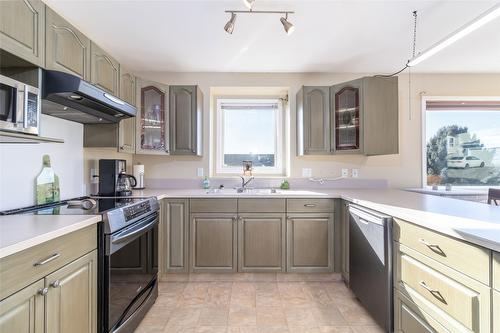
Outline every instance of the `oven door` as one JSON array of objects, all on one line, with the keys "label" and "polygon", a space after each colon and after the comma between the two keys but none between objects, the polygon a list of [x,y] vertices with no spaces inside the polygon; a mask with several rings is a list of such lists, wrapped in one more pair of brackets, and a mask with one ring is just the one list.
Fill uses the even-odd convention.
[{"label": "oven door", "polygon": [[111,235],[106,237],[105,275],[107,290],[105,290],[105,310],[107,310],[107,326],[108,332],[121,331],[121,327],[141,306],[151,295],[151,291],[155,288],[158,269],[157,257],[158,251],[158,226],[159,220],[157,211],[147,217]]}]

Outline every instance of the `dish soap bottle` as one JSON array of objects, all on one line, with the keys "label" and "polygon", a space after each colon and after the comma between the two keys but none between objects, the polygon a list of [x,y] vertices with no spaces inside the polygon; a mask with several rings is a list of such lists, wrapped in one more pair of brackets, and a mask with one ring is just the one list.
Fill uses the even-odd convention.
[{"label": "dish soap bottle", "polygon": [[43,204],[56,202],[60,200],[60,196],[59,179],[52,168],[49,155],[43,155],[43,167],[36,179],[36,204]]},{"label": "dish soap bottle", "polygon": [[286,179],[282,181],[280,187],[280,189],[285,190],[286,190],[290,189],[290,185],[288,181],[288,179],[287,181]]},{"label": "dish soap bottle", "polygon": [[205,177],[202,183],[203,190],[204,189],[208,189],[206,190],[210,189],[210,182],[208,178],[209,177]]}]

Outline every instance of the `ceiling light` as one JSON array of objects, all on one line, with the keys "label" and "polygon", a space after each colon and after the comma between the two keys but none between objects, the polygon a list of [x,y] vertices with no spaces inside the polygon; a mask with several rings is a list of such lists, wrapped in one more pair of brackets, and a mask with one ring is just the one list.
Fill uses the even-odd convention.
[{"label": "ceiling light", "polygon": [[484,25],[500,16],[500,4],[496,5],[470,22],[466,24],[457,30],[440,41],[418,55],[408,61],[407,66],[411,67],[416,65],[425,60],[429,58],[443,49],[469,34]]},{"label": "ceiling light", "polygon": [[283,25],[285,32],[289,35],[290,35],[295,31],[295,27],[292,23],[288,21],[288,14],[286,14],[286,17],[281,17],[280,20]]},{"label": "ceiling light", "polygon": [[243,0],[244,3],[247,8],[251,10],[255,2],[255,0]]},{"label": "ceiling light", "polygon": [[224,29],[227,33],[232,34],[234,29],[235,19],[236,21],[236,15],[235,13],[231,13],[231,17],[229,21],[228,21],[224,27]]}]

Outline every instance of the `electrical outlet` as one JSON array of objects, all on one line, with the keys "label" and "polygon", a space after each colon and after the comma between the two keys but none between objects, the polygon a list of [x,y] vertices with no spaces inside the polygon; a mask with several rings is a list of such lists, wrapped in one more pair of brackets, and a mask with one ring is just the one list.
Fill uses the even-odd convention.
[{"label": "electrical outlet", "polygon": [[204,175],[204,169],[202,168],[197,168],[197,176],[199,177],[203,177]]},{"label": "electrical outlet", "polygon": [[344,177],[348,177],[349,175],[349,169],[345,168],[342,168],[341,171],[341,176]]},{"label": "electrical outlet", "polygon": [[312,176],[312,169],[310,168],[303,168],[302,171],[302,177],[307,178],[313,177]]},{"label": "electrical outlet", "polygon": [[97,176],[96,178],[97,172],[95,168],[91,168],[90,171],[90,184],[97,184],[99,181]]},{"label": "electrical outlet", "polygon": [[359,169],[352,169],[351,176],[354,178],[358,178],[359,176]]}]

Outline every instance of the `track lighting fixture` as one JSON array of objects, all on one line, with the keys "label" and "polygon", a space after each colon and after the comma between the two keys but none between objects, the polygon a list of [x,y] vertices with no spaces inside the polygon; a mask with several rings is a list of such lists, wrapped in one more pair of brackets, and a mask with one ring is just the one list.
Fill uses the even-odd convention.
[{"label": "track lighting fixture", "polygon": [[289,35],[293,33],[296,27],[288,20],[288,14],[294,14],[294,11],[256,11],[251,9],[247,11],[235,10],[226,10],[225,12],[231,14],[231,17],[224,27],[224,30],[231,35],[233,31],[237,13],[240,14],[281,14],[286,16],[280,18],[280,20],[283,25],[285,32]]},{"label": "track lighting fixture", "polygon": [[281,17],[280,20],[283,25],[285,31],[288,35],[292,34],[295,30],[295,26],[290,22],[288,20],[288,13],[286,13],[285,17]]},{"label": "track lighting fixture", "polygon": [[234,29],[234,26],[236,18],[236,15],[233,11],[231,14],[231,17],[224,27],[224,29],[227,33],[232,34]]},{"label": "track lighting fixture", "polygon": [[246,7],[250,10],[251,10],[255,2],[255,0],[243,0],[244,3]]}]

